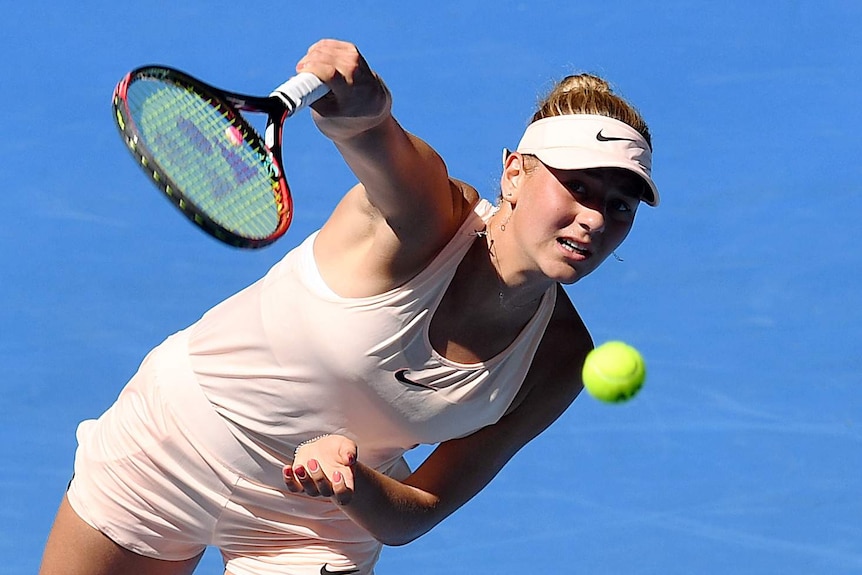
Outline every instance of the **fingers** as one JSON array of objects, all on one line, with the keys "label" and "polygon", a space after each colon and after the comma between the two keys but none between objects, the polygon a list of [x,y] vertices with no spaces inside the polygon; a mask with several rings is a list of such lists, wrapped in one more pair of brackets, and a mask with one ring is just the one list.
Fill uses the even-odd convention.
[{"label": "fingers", "polygon": [[345,444],[341,446],[339,452],[340,462],[349,467],[353,467],[356,462],[357,458],[357,448],[355,444]]},{"label": "fingers", "polygon": [[[317,479],[313,477],[311,472],[305,466],[299,465],[291,467],[286,465],[283,470],[284,474],[285,482],[289,490],[293,492],[304,492],[308,495],[315,497],[321,495],[321,490],[318,485],[318,481],[325,480],[325,476],[321,478],[322,473],[320,472],[319,465],[316,460],[310,460],[307,467],[311,468],[314,461]],[[327,491],[326,486],[322,490]]]},{"label": "fingers", "polygon": [[309,72],[314,74],[330,87],[330,93],[311,106],[318,112],[326,116],[344,116],[353,117],[372,116],[384,109],[388,99],[388,93],[380,80],[373,72],[355,45],[337,40],[321,40],[310,47],[307,53],[296,65],[297,72]]},{"label": "fingers", "polygon": [[344,473],[336,468],[328,477],[316,459],[310,459],[305,467],[300,464],[294,467],[285,466],[283,470],[285,483],[289,491],[296,493],[301,492],[313,497],[331,497],[337,504],[346,505],[352,497],[352,488],[348,484]]},{"label": "fingers", "polygon": [[357,80],[357,76],[369,70],[367,64],[355,45],[334,40],[321,40],[310,47],[307,53],[298,63],[296,67],[297,72],[312,72],[329,85],[335,92],[347,85],[352,85]]},{"label": "fingers", "polygon": [[284,466],[283,472],[285,483],[289,491],[296,493],[303,492],[311,496],[319,496],[332,490],[324,485],[327,481],[325,475],[323,475],[316,460],[309,460],[309,468],[313,467],[315,471],[311,472],[302,465],[290,466]]},{"label": "fingers", "polygon": [[347,505],[352,498],[353,493],[353,489],[348,487],[345,481],[345,479],[341,472],[335,471],[333,474],[333,494],[332,498],[338,505]]},{"label": "fingers", "polygon": [[[333,493],[332,484],[315,458],[308,461],[307,468],[309,481],[312,485],[310,488],[306,486],[306,492],[312,495],[312,491],[316,490],[319,495],[325,497],[330,497]],[[304,487],[307,484],[303,483]]]},{"label": "fingers", "polygon": [[294,462],[283,467],[284,482],[288,490],[294,493],[302,493],[315,497],[330,497],[335,502],[343,505],[350,501],[353,491],[354,480],[353,467],[357,459],[357,445],[352,439],[338,434],[324,434],[298,444],[294,454]]},{"label": "fingers", "polygon": [[290,466],[288,465],[283,467],[283,475],[285,484],[288,490],[294,493],[302,491],[302,487],[296,477],[295,470]]}]

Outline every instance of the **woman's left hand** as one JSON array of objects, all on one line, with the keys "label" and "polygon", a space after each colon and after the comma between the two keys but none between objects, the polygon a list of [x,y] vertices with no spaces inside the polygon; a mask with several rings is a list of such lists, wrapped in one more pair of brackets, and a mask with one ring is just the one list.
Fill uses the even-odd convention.
[{"label": "woman's left hand", "polygon": [[301,445],[296,449],[294,462],[282,468],[286,487],[292,492],[301,492],[314,497],[329,497],[340,505],[346,505],[352,497],[354,486],[353,466],[357,459],[357,446],[351,439],[340,435],[327,435]]}]

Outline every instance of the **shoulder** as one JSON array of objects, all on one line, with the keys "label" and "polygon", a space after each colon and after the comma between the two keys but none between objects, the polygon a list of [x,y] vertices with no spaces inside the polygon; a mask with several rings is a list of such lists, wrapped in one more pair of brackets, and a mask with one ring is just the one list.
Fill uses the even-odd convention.
[{"label": "shoulder", "polygon": [[[464,221],[469,217],[480,198],[477,190],[465,182],[447,177],[444,184],[448,189],[447,193],[438,197],[440,204],[435,211],[446,216],[434,218],[427,211],[424,217],[403,219],[385,215],[371,199],[363,183],[358,183],[344,196],[318,234],[314,246],[315,259],[322,275],[333,290],[345,297],[359,297],[379,294],[402,284],[420,272],[451,241]],[[437,223],[432,225],[428,221],[437,219]]]},{"label": "shoulder", "polygon": [[557,284],[557,295],[554,310],[541,345],[553,348],[564,346],[571,351],[581,351],[586,355],[593,347],[592,337],[574,305],[562,285]]},{"label": "shoulder", "polygon": [[469,184],[460,180],[450,177],[449,179],[450,189],[457,203],[459,201],[464,205],[470,208],[480,200],[480,196],[477,190]]},{"label": "shoulder", "polygon": [[535,356],[530,375],[536,377],[536,384],[552,381],[557,381],[565,387],[569,387],[574,391],[579,391],[581,387],[581,370],[587,354],[593,349],[594,344],[588,329],[562,286],[558,284],[556,305],[548,326]]},{"label": "shoulder", "polygon": [[535,410],[542,413],[562,413],[574,400],[583,388],[581,373],[586,356],[594,347],[592,338],[587,328],[563,287],[558,285],[555,308],[532,362],[524,383],[512,410]]}]

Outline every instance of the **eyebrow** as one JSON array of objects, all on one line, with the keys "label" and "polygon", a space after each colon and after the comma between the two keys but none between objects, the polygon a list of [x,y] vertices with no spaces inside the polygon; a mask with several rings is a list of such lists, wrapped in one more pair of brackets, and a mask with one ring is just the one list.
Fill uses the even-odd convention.
[{"label": "eyebrow", "polygon": [[614,185],[624,195],[633,199],[642,200],[646,195],[648,191],[648,184],[637,174],[624,168],[612,167],[605,167],[601,168],[592,168],[581,170],[589,176],[599,179],[607,186]]},{"label": "eyebrow", "polygon": [[612,166],[571,170],[551,167],[543,162],[537,157],[531,154],[523,154],[532,158],[554,175],[565,186],[570,178],[561,178],[560,176],[567,173],[576,172],[600,181],[608,186],[616,180],[624,184],[616,187],[628,198],[639,201],[645,201],[649,188],[647,183],[636,173],[626,169]]}]

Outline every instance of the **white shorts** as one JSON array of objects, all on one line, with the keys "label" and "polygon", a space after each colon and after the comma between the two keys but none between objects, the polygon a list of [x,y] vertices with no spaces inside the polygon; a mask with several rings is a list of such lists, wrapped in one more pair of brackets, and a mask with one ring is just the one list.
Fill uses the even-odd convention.
[{"label": "white shorts", "polygon": [[196,382],[188,364],[185,336],[181,331],[149,354],[114,404],[97,420],[82,421],[77,432],[79,446],[75,458],[75,474],[67,495],[72,508],[85,521],[123,547],[145,556],[168,560],[183,560],[196,556],[208,546],[219,547],[229,571],[236,575],[319,575],[324,564],[329,572],[372,574],[382,545],[349,519],[331,500],[295,494],[259,477],[281,477],[281,469],[260,470],[260,463],[252,460],[214,410]]}]

